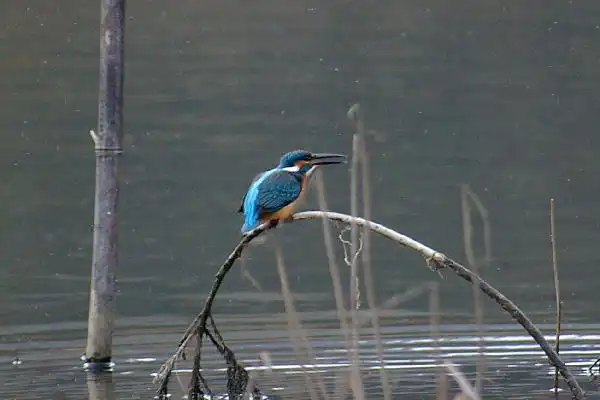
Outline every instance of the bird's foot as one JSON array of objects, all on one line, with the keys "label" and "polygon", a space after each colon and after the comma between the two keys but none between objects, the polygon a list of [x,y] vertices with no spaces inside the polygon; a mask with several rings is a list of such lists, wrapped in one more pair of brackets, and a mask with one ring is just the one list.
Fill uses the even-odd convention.
[{"label": "bird's foot", "polygon": [[293,215],[288,217],[279,219],[273,219],[268,221],[269,225],[269,229],[273,229],[277,227],[278,227],[279,223],[289,223],[294,221]]},{"label": "bird's foot", "polygon": [[269,220],[269,228],[272,229],[276,228],[278,226],[279,222],[279,220],[275,219],[271,220]]}]

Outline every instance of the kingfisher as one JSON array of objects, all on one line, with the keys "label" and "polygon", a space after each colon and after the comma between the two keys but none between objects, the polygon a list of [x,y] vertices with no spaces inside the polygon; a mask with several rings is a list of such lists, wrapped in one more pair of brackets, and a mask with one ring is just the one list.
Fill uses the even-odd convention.
[{"label": "kingfisher", "polygon": [[324,153],[314,153],[304,150],[294,150],[283,155],[275,168],[259,173],[254,179],[248,188],[238,212],[244,214],[244,223],[240,231],[244,234],[255,228],[260,224],[268,221],[276,226],[281,221],[290,221],[296,206],[303,193],[307,183],[307,173],[313,166],[345,163],[347,158],[344,154]]}]

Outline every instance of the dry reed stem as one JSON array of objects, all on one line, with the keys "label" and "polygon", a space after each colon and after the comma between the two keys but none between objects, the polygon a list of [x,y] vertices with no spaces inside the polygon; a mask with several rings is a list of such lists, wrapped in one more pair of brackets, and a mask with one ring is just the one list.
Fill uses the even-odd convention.
[{"label": "dry reed stem", "polygon": [[348,375],[347,371],[342,371],[335,374],[334,383],[334,388],[333,395],[338,397],[333,398],[343,399],[347,399],[346,398],[348,391]]},{"label": "dry reed stem", "polygon": [[491,225],[489,221],[489,213],[487,209],[477,194],[470,189],[469,185],[466,185],[466,194],[476,207],[480,215],[483,222],[484,255],[485,265],[487,265],[491,262],[492,256]]},{"label": "dry reed stem", "polygon": [[379,310],[391,309],[403,303],[411,300],[419,296],[429,290],[431,284],[425,283],[410,288],[403,293],[398,295],[395,295],[389,298],[380,305]]},{"label": "dry reed stem", "polygon": [[319,372],[312,375],[306,372],[305,365],[316,365],[316,359],[306,335],[294,304],[293,295],[290,288],[282,250],[277,240],[275,246],[275,253],[277,269],[280,281],[290,336],[295,353],[298,357],[303,371],[306,383],[311,399],[320,399],[314,389],[313,377],[314,377],[321,392],[321,398],[325,399],[329,399],[325,384]]},{"label": "dry reed stem", "polygon": [[[557,262],[556,241],[555,218],[555,202],[554,198],[550,198],[550,236],[552,255],[552,263],[555,289],[556,309],[556,329],[555,350],[557,354],[559,354],[560,346],[560,340],[562,309],[562,302],[560,292],[560,284],[558,266]],[[558,393],[559,386],[558,369],[555,369],[554,386],[555,393]]]},{"label": "dry reed stem", "polygon": [[[561,300],[558,304],[557,309],[556,335],[555,351],[559,354],[560,348],[559,343],[560,345],[560,334],[561,330],[562,314],[563,303]],[[559,372],[557,368],[555,368],[554,383],[554,391],[557,395],[560,391],[559,376]]]},{"label": "dry reed stem", "polygon": [[[351,224],[350,269],[350,302],[351,328],[351,351],[353,354],[354,363],[358,366],[351,370],[354,379],[350,379],[350,386],[354,394],[359,393],[364,396],[363,386],[359,368],[360,353],[358,329],[358,311],[360,307],[360,284],[358,272],[359,256],[359,230],[357,224]],[[360,137],[356,133],[353,137],[353,146],[351,176],[351,212],[355,217],[358,216],[358,177]]]},{"label": "dry reed stem", "polygon": [[[356,312],[360,307],[360,284],[358,274],[359,228],[354,222],[351,226],[351,236],[350,267],[351,271],[350,292],[350,300],[353,326],[356,326]],[[360,154],[360,138],[359,134],[353,134],[351,177],[350,190],[351,214],[354,218],[358,216],[358,179]]]},{"label": "dry reed stem", "polygon": [[477,284],[481,291],[493,300],[522,326],[538,344],[548,358],[551,365],[558,367],[561,374],[566,381],[575,399],[584,399],[584,392],[570,370],[550,345],[541,332],[525,314],[510,300],[487,282],[472,271],[441,253],[407,236],[401,234],[380,224],[360,218],[353,218],[348,215],[332,212],[309,211],[299,213],[294,215],[294,221],[323,218],[348,224],[354,220],[358,225],[368,227],[371,231],[419,252],[424,255],[426,261],[436,269],[449,268],[460,277],[471,283]]},{"label": "dry reed stem", "polygon": [[259,281],[255,278],[253,276],[250,271],[247,267],[245,258],[243,257],[244,256],[240,257],[240,270],[241,276],[243,279],[247,279],[250,283],[257,291],[262,292],[263,292],[263,290],[262,286]]},{"label": "dry reed stem", "polygon": [[[353,335],[348,326],[346,311],[344,307],[343,293],[341,283],[340,272],[336,262],[330,224],[327,218],[322,218],[322,224],[324,239],[330,272],[334,288],[334,296],[336,303],[336,307],[341,328],[344,333],[346,340],[346,346],[350,357],[349,361],[351,365],[350,370],[351,375],[350,384],[355,399],[359,399],[364,400],[365,394],[359,367],[360,363],[357,350],[354,346],[359,345],[353,341]],[[315,181],[317,190],[316,191],[320,210],[328,210],[327,205],[324,181],[321,173],[317,170]],[[328,213],[323,211],[324,215]]]},{"label": "dry reed stem", "polygon": [[[384,310],[389,310],[403,303],[411,300],[419,296],[429,290],[429,283],[426,283],[410,288],[403,293],[390,297],[378,306],[370,307],[370,309],[375,309],[375,316],[370,310],[359,314],[358,325],[361,328],[369,322],[373,323],[373,318],[376,318],[380,328],[380,312]],[[365,272],[365,285],[368,289],[367,279],[367,275]],[[381,336],[380,329],[379,332]],[[375,332],[376,336],[377,332]]]},{"label": "dry reed stem", "polygon": [[[481,270],[473,249],[473,227],[471,202],[475,204],[479,212],[484,227],[485,267],[491,258],[491,230],[489,220],[488,213],[480,199],[470,188],[466,183],[461,186],[461,205],[463,221],[463,234],[465,253],[467,262],[474,272],[481,276]],[[475,285],[472,285],[476,328],[479,339],[478,350],[479,355],[477,364],[476,381],[475,386],[477,393],[481,394],[483,390],[483,380],[486,370],[486,360],[484,351],[485,345],[485,340],[484,319],[483,314],[484,310],[481,301],[481,293]]]},{"label": "dry reed stem", "polygon": [[[384,353],[378,309],[372,268],[371,255],[371,232],[364,226],[362,230],[363,248],[361,255],[361,259],[364,271],[364,278],[366,290],[367,303],[370,310],[372,324],[375,336],[377,357],[381,368],[380,375],[384,400],[392,400],[392,394],[391,388],[385,367]],[[362,170],[363,212],[364,218],[371,221],[371,194],[370,181],[369,158],[364,131],[363,119],[359,117],[357,130],[361,136],[360,154]],[[360,321],[358,323],[360,327]]]},{"label": "dry reed stem", "polygon": [[[368,307],[370,308],[371,323],[374,331],[376,343],[376,350],[380,367],[380,376],[383,392],[384,400],[391,400],[392,397],[391,388],[385,367],[383,343],[381,336],[381,330],[377,305],[371,259],[371,239],[370,232],[367,228],[363,227],[361,234],[362,240],[362,246],[361,259],[364,275]],[[371,220],[371,209],[370,165],[363,113],[360,104],[356,103],[349,109],[347,114],[349,119],[353,121],[356,125],[355,129],[358,139],[358,158],[360,162],[361,170],[361,178],[363,209],[363,215],[367,220]],[[356,321],[359,328],[363,323],[360,318]]]},{"label": "dry reed stem", "polygon": [[441,310],[439,290],[439,282],[433,282],[429,284],[429,301],[430,323],[430,332],[436,351],[438,357],[436,361],[439,365],[436,369],[436,400],[446,400],[448,391],[447,376],[443,369],[442,362],[442,353],[440,348],[441,330]]},{"label": "dry reed stem", "polygon": [[[407,236],[401,234],[380,224],[360,218],[353,218],[348,215],[334,212],[316,211],[299,212],[293,216],[294,221],[321,219],[326,233],[325,239],[329,260],[333,260],[334,255],[330,229],[328,221],[336,221],[348,224],[353,222],[393,241],[401,245],[419,252],[424,256],[428,264],[435,269],[450,269],[460,277],[469,282],[475,284],[523,327],[538,344],[547,356],[551,365],[557,367],[568,385],[573,395],[574,399],[579,400],[585,397],[583,390],[569,369],[559,356],[549,344],[541,332],[532,322],[514,303],[476,274],[443,254]],[[166,392],[166,385],[176,360],[181,356],[194,332],[206,328],[206,321],[210,313],[217,292],[225,276],[244,249],[252,240],[273,227],[271,223],[265,223],[244,235],[217,273],[216,277],[203,309],[188,328],[180,341],[175,353],[162,365],[155,379],[159,386],[158,392],[162,395]],[[338,276],[334,281],[334,290],[339,316],[345,315],[339,280],[339,270],[331,266],[335,264],[330,262],[330,271]],[[320,203],[325,209],[322,179],[320,183],[321,189]],[[358,396],[355,392],[355,397],[364,398],[364,392]],[[342,325],[346,324],[344,319],[340,317]],[[360,374],[356,377],[360,380]]]},{"label": "dry reed stem", "polygon": [[456,365],[446,359],[444,362],[444,366],[448,371],[450,375],[454,378],[460,388],[463,395],[461,398],[467,397],[465,398],[472,400],[480,400],[480,396]]}]

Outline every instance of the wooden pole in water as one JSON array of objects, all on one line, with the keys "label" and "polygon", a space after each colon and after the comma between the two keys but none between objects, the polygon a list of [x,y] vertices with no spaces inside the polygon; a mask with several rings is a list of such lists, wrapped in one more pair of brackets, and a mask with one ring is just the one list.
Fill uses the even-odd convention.
[{"label": "wooden pole in water", "polygon": [[100,65],[98,133],[90,132],[94,141],[96,158],[96,177],[92,267],[86,356],[86,368],[91,369],[104,369],[111,363],[112,351],[112,335],[114,327],[116,282],[116,270],[118,258],[117,211],[119,192],[118,165],[121,153],[123,109],[125,0],[101,0]]}]

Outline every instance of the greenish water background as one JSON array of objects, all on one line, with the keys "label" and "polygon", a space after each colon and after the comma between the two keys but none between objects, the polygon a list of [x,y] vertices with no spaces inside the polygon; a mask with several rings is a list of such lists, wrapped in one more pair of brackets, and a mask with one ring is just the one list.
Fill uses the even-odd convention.
[{"label": "greenish water background", "polygon": [[[252,174],[273,164],[282,152],[300,147],[315,151],[351,152],[352,127],[344,116],[351,103],[362,103],[369,128],[379,135],[368,144],[372,155],[373,218],[464,261],[459,185],[469,184],[490,211],[494,260],[482,274],[552,333],[554,299],[549,244],[549,197],[557,198],[558,248],[566,330],[574,334],[564,358],[578,371],[597,357],[598,243],[600,236],[598,149],[600,33],[600,6],[591,1],[537,1],[509,4],[498,1],[382,1],[375,4],[353,1],[166,2],[130,0],[127,12],[125,135],[120,212],[119,316],[115,353],[117,398],[149,398],[152,388],[150,375],[170,352],[210,286],[212,276],[237,239],[241,221],[235,211]],[[81,398],[88,390],[77,360],[84,348],[91,255],[94,157],[88,131],[96,126],[97,112],[99,7],[96,1],[8,1],[0,17],[0,202],[0,398]],[[228,278],[214,310],[233,346],[248,364],[259,364],[258,353],[268,350],[280,365],[294,366],[272,250],[268,247],[253,247],[247,265],[262,291],[234,271]],[[321,352],[341,346],[319,223],[305,223],[281,230],[292,288],[312,340]],[[492,397],[497,389],[506,398],[543,397],[550,384],[549,369],[529,339],[522,339],[527,351],[509,344],[522,333],[492,303],[485,301],[486,321],[513,353],[493,359],[494,373],[506,377],[486,384]],[[377,296],[380,301],[439,277],[424,267],[420,257],[377,238],[373,250]],[[460,336],[455,353],[468,372],[476,360],[459,343],[474,334],[471,289],[447,273],[441,284],[445,333]],[[393,349],[395,339],[428,339],[426,296],[401,305],[383,321],[391,364],[433,358]],[[330,209],[349,212],[349,174],[344,167],[325,171]],[[427,368],[398,372],[395,394],[414,389],[422,399],[433,395],[431,362]],[[17,367],[10,363],[17,354],[24,362]]]}]

